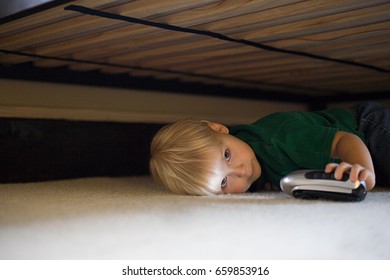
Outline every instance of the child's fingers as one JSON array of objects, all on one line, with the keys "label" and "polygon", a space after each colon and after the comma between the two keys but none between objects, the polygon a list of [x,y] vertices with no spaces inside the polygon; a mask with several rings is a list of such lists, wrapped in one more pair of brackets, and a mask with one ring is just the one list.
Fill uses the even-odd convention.
[{"label": "child's fingers", "polygon": [[351,164],[343,162],[335,166],[332,166],[334,169],[335,178],[338,179],[338,180],[342,178],[344,173],[349,173],[349,180],[352,182],[361,181],[365,181],[369,175],[369,173],[367,169],[362,166],[358,164],[351,165]]},{"label": "child's fingers", "polygon": [[330,163],[326,165],[325,170],[326,173],[330,173],[334,171],[338,166],[338,164],[336,163]]},{"label": "child's fingers", "polygon": [[350,178],[351,181],[358,181],[356,180],[362,181],[366,181],[369,176],[371,176],[371,172],[365,168],[359,165],[357,165],[352,167]]},{"label": "child's fingers", "polygon": [[341,180],[345,172],[349,172],[351,168],[351,165],[344,162],[339,163],[341,164],[334,163],[330,163],[326,165],[325,172],[328,173],[334,172],[334,176],[337,180]]},{"label": "child's fingers", "polygon": [[354,166],[350,164],[345,162],[341,162],[340,164],[331,163],[326,166],[325,172],[334,172],[334,176],[337,180],[341,180],[343,177],[344,173],[349,173],[349,177],[352,182],[356,181],[359,176],[359,174],[361,170],[361,166],[357,165],[354,165]]},{"label": "child's fingers", "polygon": [[362,181],[366,181],[369,176],[369,172],[370,173],[367,169],[363,169],[359,174],[357,180]]},{"label": "child's fingers", "polygon": [[351,169],[349,178],[351,182],[353,182],[357,181],[360,171],[361,170],[357,167],[355,166],[354,165]]},{"label": "child's fingers", "polygon": [[366,168],[358,164],[356,164],[352,165],[344,162],[339,163],[341,164],[330,163],[326,165],[325,172],[329,173],[334,171],[334,175],[336,179],[340,180],[342,177],[344,173],[349,173],[349,179],[351,182],[362,181],[371,182],[373,181],[374,183],[368,183],[371,185],[367,185],[367,191],[369,191],[373,189],[375,185],[375,174],[373,172]]},{"label": "child's fingers", "polygon": [[334,175],[337,180],[341,180],[345,172],[350,172],[352,166],[350,164],[343,162],[341,162],[336,168],[334,171]]}]

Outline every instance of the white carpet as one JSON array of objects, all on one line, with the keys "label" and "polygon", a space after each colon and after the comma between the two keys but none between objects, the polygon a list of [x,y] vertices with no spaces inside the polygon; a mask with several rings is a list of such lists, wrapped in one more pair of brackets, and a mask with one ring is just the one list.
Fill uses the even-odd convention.
[{"label": "white carpet", "polygon": [[208,197],[194,197],[174,195],[153,183],[150,177],[131,177],[127,178],[94,178],[22,184],[0,184],[0,259],[277,259],[390,259],[390,190],[382,189],[369,193],[364,201],[359,203],[297,200],[279,192]]}]

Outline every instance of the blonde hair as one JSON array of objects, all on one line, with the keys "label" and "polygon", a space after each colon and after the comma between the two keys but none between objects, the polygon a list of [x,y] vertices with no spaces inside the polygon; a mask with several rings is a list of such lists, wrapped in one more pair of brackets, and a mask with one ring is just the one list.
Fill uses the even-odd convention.
[{"label": "blonde hair", "polygon": [[210,195],[215,194],[220,191],[220,185],[211,183],[211,179],[215,173],[212,167],[213,163],[208,159],[207,154],[211,151],[218,149],[218,142],[215,137],[213,131],[206,121],[197,121],[190,119],[186,119],[164,127],[154,136],[151,145],[151,151],[150,170],[155,180],[164,185],[173,192],[179,194],[204,195]]}]

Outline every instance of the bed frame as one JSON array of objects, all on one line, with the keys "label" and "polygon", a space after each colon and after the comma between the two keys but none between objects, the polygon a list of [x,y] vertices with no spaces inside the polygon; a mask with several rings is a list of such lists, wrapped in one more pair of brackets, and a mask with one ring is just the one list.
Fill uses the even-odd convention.
[{"label": "bed frame", "polygon": [[390,4],[385,0],[366,1],[360,0],[336,1],[260,0],[256,1],[236,0],[232,1],[200,0],[185,1],[173,0],[152,1],[146,0],[137,1],[109,0],[49,1],[45,0],[25,1],[4,1],[1,5],[0,50],[1,76],[7,78],[48,80],[56,82],[78,83],[152,89],[157,87],[169,91],[236,96],[243,98],[280,100],[292,102],[304,102],[312,105],[330,99],[336,101],[388,98],[390,89],[390,63],[389,18]]}]

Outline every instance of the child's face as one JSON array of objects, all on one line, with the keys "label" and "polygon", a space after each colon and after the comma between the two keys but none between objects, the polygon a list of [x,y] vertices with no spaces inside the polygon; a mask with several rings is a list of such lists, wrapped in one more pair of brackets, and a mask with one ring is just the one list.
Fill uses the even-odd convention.
[{"label": "child's face", "polygon": [[220,143],[219,148],[215,151],[210,153],[210,158],[215,162],[214,167],[218,177],[211,180],[221,186],[221,193],[242,193],[247,191],[253,182],[259,178],[261,174],[261,167],[252,149],[248,144],[234,136],[228,134],[228,129],[222,125],[219,127],[220,124],[210,123],[210,127],[217,133],[216,136]]}]

